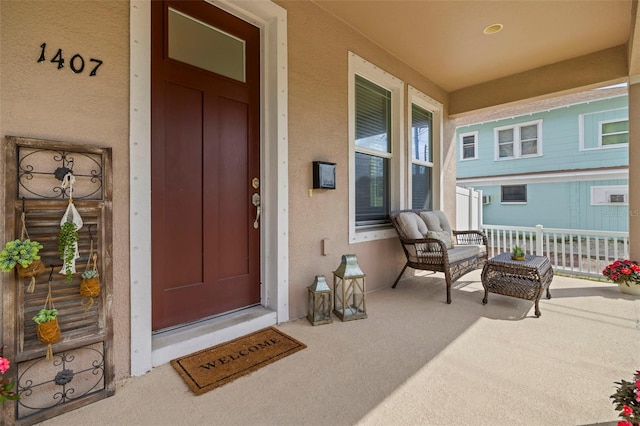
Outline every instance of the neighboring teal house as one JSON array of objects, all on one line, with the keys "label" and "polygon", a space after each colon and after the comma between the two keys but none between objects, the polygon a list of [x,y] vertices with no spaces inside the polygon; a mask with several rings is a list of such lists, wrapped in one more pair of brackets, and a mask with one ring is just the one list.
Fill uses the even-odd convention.
[{"label": "neighboring teal house", "polygon": [[593,91],[576,98],[558,99],[551,105],[540,102],[531,106],[526,114],[511,110],[510,118],[504,118],[505,110],[500,118],[476,116],[465,121],[476,120],[476,124],[465,123],[457,128],[457,182],[459,186],[470,187],[483,191],[483,223],[495,225],[534,226],[540,224],[547,228],[559,228],[616,231],[628,231],[628,128],[628,98],[625,90],[618,89],[613,93]]}]

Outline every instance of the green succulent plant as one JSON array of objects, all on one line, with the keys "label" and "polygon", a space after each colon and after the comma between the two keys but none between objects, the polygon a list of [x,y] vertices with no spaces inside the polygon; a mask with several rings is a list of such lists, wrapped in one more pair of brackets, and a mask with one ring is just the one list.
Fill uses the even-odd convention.
[{"label": "green succulent plant", "polygon": [[85,279],[98,278],[99,276],[99,275],[98,271],[94,270],[87,270],[82,273],[82,278]]},{"label": "green succulent plant", "polygon": [[72,266],[75,259],[75,252],[74,245],[78,240],[78,235],[75,223],[71,222],[65,222],[61,227],[59,238],[59,243],[58,248],[61,259],[65,262],[65,271],[67,282],[71,282],[73,277]]},{"label": "green succulent plant", "polygon": [[519,246],[514,246],[512,250],[512,256],[520,258],[525,256],[525,253],[523,249]]},{"label": "green succulent plant", "polygon": [[37,315],[32,318],[35,323],[38,324],[42,324],[47,322],[52,321],[57,317],[58,313],[57,309],[48,309],[44,308],[39,311]]},{"label": "green succulent plant", "polygon": [[38,242],[27,239],[23,241],[18,239],[13,241],[7,242],[4,248],[0,253],[0,269],[4,272],[10,272],[18,264],[25,268],[29,266],[34,260],[39,260],[40,258],[37,252],[44,247]]}]

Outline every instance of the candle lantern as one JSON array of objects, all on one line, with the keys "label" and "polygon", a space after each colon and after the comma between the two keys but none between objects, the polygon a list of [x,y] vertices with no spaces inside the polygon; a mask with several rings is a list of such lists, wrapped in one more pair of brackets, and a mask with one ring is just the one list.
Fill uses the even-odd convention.
[{"label": "candle lantern", "polygon": [[307,318],[312,325],[316,325],[332,323],[331,313],[332,297],[332,292],[323,275],[316,275],[316,276],[312,285],[308,287],[308,311]]},{"label": "candle lantern", "polygon": [[333,274],[334,278],[334,312],[342,321],[346,321],[367,318],[365,302],[365,275],[360,268],[355,254],[348,254],[342,256],[341,264]]}]

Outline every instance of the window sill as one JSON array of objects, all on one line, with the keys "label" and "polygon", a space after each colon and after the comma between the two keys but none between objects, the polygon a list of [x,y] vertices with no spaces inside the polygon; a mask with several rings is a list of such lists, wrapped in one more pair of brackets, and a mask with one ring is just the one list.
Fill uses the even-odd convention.
[{"label": "window sill", "polygon": [[385,224],[381,225],[376,225],[364,227],[359,227],[351,232],[349,243],[353,244],[384,239],[389,239],[397,236],[396,232],[390,224]]}]

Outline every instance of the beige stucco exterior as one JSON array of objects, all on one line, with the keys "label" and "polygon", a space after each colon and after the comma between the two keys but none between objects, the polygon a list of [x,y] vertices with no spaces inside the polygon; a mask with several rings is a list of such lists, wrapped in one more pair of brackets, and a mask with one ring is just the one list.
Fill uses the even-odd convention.
[{"label": "beige stucco exterior", "polygon": [[[287,10],[288,17],[289,87],[289,158],[290,294],[291,318],[305,315],[307,286],[311,284],[316,273],[329,277],[340,263],[340,255],[348,253],[355,253],[363,270],[367,275],[367,287],[372,290],[392,283],[401,268],[403,255],[399,244],[394,238],[363,243],[349,244],[348,219],[348,153],[349,147],[348,124],[349,114],[347,101],[348,89],[348,51],[352,52],[381,68],[445,105],[448,97],[445,92],[343,23],[310,2],[286,1],[277,3]],[[312,186],[311,162],[315,160],[337,162],[337,190],[315,190],[309,197],[309,190]],[[455,161],[449,161],[446,170],[449,178],[445,184],[452,188],[455,184]],[[322,250],[322,239],[329,239],[330,253],[324,257]],[[450,153],[453,147],[450,142],[445,144],[445,153]],[[455,212],[451,204],[448,212]]]},{"label": "beige stucco exterior", "polygon": [[[2,31],[2,49],[0,134],[92,144],[113,148],[114,182],[113,218],[114,258],[114,296],[113,300],[116,378],[121,379],[129,376],[130,358],[130,334],[129,223],[129,9],[129,2],[40,2],[6,1],[1,3]],[[354,52],[443,104],[446,110],[447,94],[428,80],[381,49],[360,34],[309,2],[279,2],[288,14],[289,206],[289,318],[298,318],[306,314],[306,288],[317,274],[331,275],[338,265],[342,254],[356,253],[367,278],[368,290],[390,285],[402,266],[402,252],[394,238],[354,244],[348,243],[348,112],[347,105],[348,51]],[[337,162],[337,189],[309,192],[311,185],[311,163],[314,159]],[[452,125],[444,125],[445,188],[453,188],[455,180]],[[95,76],[90,78],[88,64],[82,73],[74,74],[69,67],[69,58],[76,53],[105,61]],[[61,48],[66,62],[62,70],[49,60]],[[452,219],[455,206],[447,196],[445,208]],[[38,63],[42,43],[46,43],[46,61]],[[321,242],[329,239],[329,253],[324,256]]]},{"label": "beige stucco exterior", "polygon": [[[129,3],[124,1],[79,2],[1,1],[0,6],[0,134],[63,141],[113,148],[113,239],[114,297],[112,301],[116,376],[122,378],[129,375],[129,320],[130,316],[129,291],[129,163]],[[83,72],[77,74],[70,71],[69,60],[77,52],[87,61]],[[104,60],[95,77],[90,77],[89,57]],[[65,64],[61,70],[51,61],[58,49],[62,49]],[[46,61],[38,63],[42,43],[46,43]],[[2,228],[0,235],[3,244],[9,237]]]},{"label": "beige stucco exterior", "polygon": [[[130,249],[137,244],[130,238],[130,144],[130,121],[135,115],[130,106],[130,3],[126,1],[0,1],[0,136],[12,135],[99,145],[113,148],[113,258],[114,276],[113,313],[116,380],[130,376],[131,358],[131,318],[134,307],[130,299],[131,279]],[[434,195],[453,224],[455,217],[455,177],[455,123],[448,118],[449,94],[362,35],[311,2],[297,1],[277,1],[287,14],[288,85],[288,317],[293,319],[305,316],[307,287],[318,273],[329,278],[339,264],[341,254],[355,253],[367,278],[368,291],[391,285],[403,265],[403,256],[396,238],[349,244],[348,112],[348,52],[353,52],[443,104],[442,142],[440,180],[443,193]],[[511,78],[498,90],[496,85],[453,93],[460,112],[492,106],[491,94],[500,93],[499,104],[523,99],[522,81],[531,79],[525,74]],[[60,70],[48,60],[61,48],[66,59],[77,53],[105,61],[96,76],[91,78],[87,69],[76,75],[66,66]],[[314,160],[337,162],[337,189],[309,191],[312,186],[311,166]],[[635,143],[640,132],[637,107],[640,93],[636,83],[630,87],[630,164],[640,157]],[[630,166],[630,212],[640,211],[640,202],[633,192],[636,173]],[[639,217],[631,216],[630,235],[640,235]],[[42,43],[46,43],[47,61],[37,63]],[[631,238],[632,255],[640,253],[640,241]],[[599,76],[590,74],[583,84],[594,84]],[[535,97],[544,94],[534,90],[523,95]],[[329,240],[327,255],[323,254],[323,240]],[[0,228],[0,241],[11,238]],[[561,83],[556,90],[568,90],[569,83]],[[623,65],[616,62],[612,66],[619,67],[623,76]],[[566,75],[568,69],[552,68]],[[0,207],[4,205],[4,192],[0,197]],[[577,62],[558,66],[576,66]]]}]

